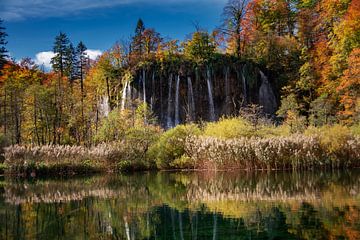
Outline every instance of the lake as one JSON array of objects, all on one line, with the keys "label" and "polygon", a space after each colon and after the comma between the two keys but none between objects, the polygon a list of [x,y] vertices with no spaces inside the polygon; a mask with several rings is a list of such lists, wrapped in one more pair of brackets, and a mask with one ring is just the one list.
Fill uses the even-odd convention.
[{"label": "lake", "polygon": [[360,239],[360,170],[351,171],[277,172],[171,172],[140,173],[127,175],[109,175],[56,179],[15,179],[7,177],[0,178],[0,239],[123,239],[127,240],[142,239],[246,239]]}]

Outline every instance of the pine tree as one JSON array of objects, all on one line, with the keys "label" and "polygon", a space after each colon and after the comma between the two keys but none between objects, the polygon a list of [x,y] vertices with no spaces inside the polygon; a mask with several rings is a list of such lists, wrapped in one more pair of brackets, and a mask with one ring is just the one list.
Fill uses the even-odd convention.
[{"label": "pine tree", "polygon": [[8,56],[8,52],[5,47],[5,46],[7,43],[6,38],[8,35],[5,31],[5,27],[2,27],[3,20],[1,18],[0,21],[0,70],[4,64],[5,64],[7,60],[6,59]]},{"label": "pine tree", "polygon": [[65,71],[65,75],[71,83],[74,79],[75,80],[77,73],[76,75],[77,65],[77,57],[76,52],[74,47],[71,42],[67,47],[65,51],[65,57],[64,61]]},{"label": "pine tree", "polygon": [[145,26],[142,20],[143,19],[139,19],[135,30],[135,35],[133,38],[132,45],[131,43],[132,52],[136,54],[142,55],[144,52],[144,39],[143,34],[145,30]]},{"label": "pine tree", "polygon": [[84,100],[85,96],[84,87],[83,80],[84,82],[85,73],[88,63],[88,57],[86,52],[87,48],[84,43],[80,41],[76,48],[77,62],[77,67],[76,74],[77,72],[77,77],[80,81],[81,97],[81,116],[83,128],[83,139],[85,138],[86,132],[85,124],[84,111]]},{"label": "pine tree", "polygon": [[82,93],[83,91],[83,81],[86,69],[86,67],[88,64],[88,57],[86,52],[87,48],[83,42],[81,41],[80,41],[76,48],[76,59],[77,61],[76,66],[76,70],[77,78],[80,79],[81,87]]},{"label": "pine tree", "polygon": [[63,77],[66,69],[65,70],[66,52],[68,48],[69,40],[66,34],[61,32],[60,33],[55,39],[53,50],[55,54],[56,55],[52,58],[51,63],[54,71],[60,73],[60,76]]}]

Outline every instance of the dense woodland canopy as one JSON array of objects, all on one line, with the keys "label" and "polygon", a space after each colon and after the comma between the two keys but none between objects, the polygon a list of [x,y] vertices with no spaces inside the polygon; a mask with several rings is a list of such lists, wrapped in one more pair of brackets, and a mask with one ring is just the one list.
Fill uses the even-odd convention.
[{"label": "dense woodland canopy", "polygon": [[[135,81],[141,69],[154,68],[161,73],[180,72],[212,65],[223,65],[249,62],[265,70],[281,98],[281,105],[277,115],[281,120],[318,126],[337,123],[349,125],[356,124],[360,121],[360,0],[230,0],[224,9],[220,26],[210,32],[197,27],[191,38],[182,42],[163,38],[155,29],[147,27],[142,20],[138,20],[134,34],[128,42],[116,43],[95,61],[90,60],[86,53],[86,47],[83,41],[74,46],[67,35],[61,32],[55,38],[53,50],[56,55],[52,60],[52,70],[46,73],[30,59],[24,59],[19,63],[8,59],[6,47],[6,23],[0,22],[0,65],[1,69],[0,82],[0,125],[3,136],[11,144],[27,143],[42,144],[91,144],[105,140],[109,132],[115,135],[129,127],[139,127],[156,121],[151,113],[150,107],[140,101],[134,101],[130,110],[123,110],[121,99],[125,83]],[[114,127],[117,131],[108,131]]]}]

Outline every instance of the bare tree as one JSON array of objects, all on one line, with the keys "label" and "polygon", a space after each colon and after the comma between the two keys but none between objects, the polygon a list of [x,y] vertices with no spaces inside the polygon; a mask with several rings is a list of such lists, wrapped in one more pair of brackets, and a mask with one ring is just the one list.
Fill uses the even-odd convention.
[{"label": "bare tree", "polygon": [[246,15],[248,8],[249,0],[229,0],[223,11],[223,23],[221,29],[222,32],[227,35],[235,41],[235,53],[239,58],[241,55],[241,33],[243,30],[243,21]]}]

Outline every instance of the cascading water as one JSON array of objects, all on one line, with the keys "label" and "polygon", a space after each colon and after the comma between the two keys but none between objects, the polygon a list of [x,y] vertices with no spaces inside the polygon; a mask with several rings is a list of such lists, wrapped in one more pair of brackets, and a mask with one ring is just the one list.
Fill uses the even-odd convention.
[{"label": "cascading water", "polygon": [[126,82],[122,92],[121,106],[121,110],[122,112],[125,108],[127,95],[128,82]]},{"label": "cascading water", "polygon": [[207,86],[208,90],[209,104],[209,113],[210,121],[215,121],[215,110],[213,98],[212,89],[211,80],[210,69],[208,66],[207,71]]},{"label": "cascading water", "polygon": [[179,124],[180,123],[179,114],[179,89],[180,81],[180,77],[181,76],[177,75],[176,85],[175,102],[175,126]]},{"label": "cascading water", "polygon": [[143,103],[146,104],[146,72],[144,68],[142,72],[142,76],[143,92]]},{"label": "cascading water", "polygon": [[105,96],[101,97],[100,109],[100,113],[104,116],[107,117],[109,114],[110,113],[109,98],[108,96]]},{"label": "cascading water", "polygon": [[152,112],[154,107],[155,89],[155,72],[154,70],[152,76],[152,80],[151,84],[152,88],[150,102],[150,108]]},{"label": "cascading water", "polygon": [[188,104],[189,108],[188,111],[190,118],[191,121],[194,121],[195,119],[195,104],[193,90],[192,82],[191,77],[189,77],[187,78],[188,88]]},{"label": "cascading water", "polygon": [[167,121],[166,126],[167,128],[171,128],[173,125],[171,114],[172,106],[172,74],[170,74],[169,79],[169,84],[168,82],[169,88],[168,95],[168,99],[167,116]]},{"label": "cascading water", "polygon": [[129,101],[128,102],[128,106],[131,106],[132,94],[132,88],[130,83],[128,83],[127,90],[127,97]]},{"label": "cascading water", "polygon": [[261,85],[259,91],[259,104],[262,106],[265,113],[271,114],[275,113],[275,112],[277,108],[277,103],[275,95],[273,90],[265,74],[260,70],[261,81]]}]

